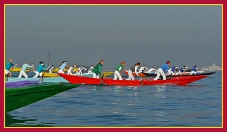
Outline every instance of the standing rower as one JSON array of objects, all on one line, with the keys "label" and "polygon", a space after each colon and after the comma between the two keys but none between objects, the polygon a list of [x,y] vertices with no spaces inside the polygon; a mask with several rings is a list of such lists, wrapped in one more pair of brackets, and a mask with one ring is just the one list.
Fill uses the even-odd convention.
[{"label": "standing rower", "polygon": [[67,69],[67,73],[68,75],[72,75],[72,72],[70,72],[74,69],[72,65],[70,65],[68,71]]},{"label": "standing rower", "polygon": [[99,78],[99,76],[101,76],[102,71],[102,67],[104,63],[104,60],[100,60],[100,62],[96,65],[92,71],[93,74],[93,78]]},{"label": "standing rower", "polygon": [[29,64],[27,60],[23,65],[22,67],[22,71],[21,69],[19,76],[17,77],[20,78],[22,77],[22,75],[26,78],[28,78],[28,76],[25,71],[28,69],[26,68],[32,68],[34,67],[27,64]]},{"label": "standing rower", "polygon": [[49,67],[45,66],[44,63],[46,63],[42,61],[38,62],[41,64],[38,66],[38,70],[34,72],[37,74],[32,78],[37,78],[39,75],[42,80],[42,77],[43,73],[41,73],[47,70],[48,70]]},{"label": "standing rower", "polygon": [[197,72],[198,68],[196,64],[191,70],[191,71],[190,75],[194,75],[192,74],[196,75],[196,70]]},{"label": "standing rower", "polygon": [[64,61],[60,64],[62,65],[59,67],[58,73],[64,73],[64,69],[66,68],[67,62],[68,61]]},{"label": "standing rower", "polygon": [[139,75],[137,74],[139,74],[137,70],[140,65],[140,62],[138,62],[128,70],[128,79],[125,80],[134,80],[133,72],[135,72],[138,77]]},{"label": "standing rower", "polygon": [[167,61],[165,65],[164,63],[156,72],[157,72],[157,75],[154,79],[154,80],[158,80],[160,76],[161,75],[164,81],[165,79],[166,81],[166,77],[165,72],[168,73],[168,66],[170,65],[170,61]]},{"label": "standing rower", "polygon": [[11,62],[14,61],[10,58],[8,62],[6,64],[5,72],[5,76],[8,80],[8,78],[11,73],[10,69],[11,69],[12,66],[16,67],[17,65],[16,63],[15,65]]},{"label": "standing rower", "polygon": [[118,67],[116,69],[114,73],[114,79],[112,80],[117,80],[118,77],[120,81],[121,79],[122,81],[121,71],[122,71],[125,64],[125,61],[122,61]]}]

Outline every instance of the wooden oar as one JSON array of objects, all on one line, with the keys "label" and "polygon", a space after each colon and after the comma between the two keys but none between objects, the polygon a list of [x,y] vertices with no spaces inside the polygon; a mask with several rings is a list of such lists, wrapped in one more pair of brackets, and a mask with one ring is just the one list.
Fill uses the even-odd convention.
[{"label": "wooden oar", "polygon": [[48,62],[48,66],[49,66],[50,60],[50,52],[49,50]]},{"label": "wooden oar", "polygon": [[33,66],[31,70],[31,72],[34,72],[35,71],[34,64],[33,62],[32,65]]},{"label": "wooden oar", "polygon": [[103,84],[104,84],[103,78],[104,76],[104,74],[101,74],[100,77],[100,83]]},{"label": "wooden oar", "polygon": [[46,68],[42,75],[41,80],[43,82],[45,72],[48,71],[49,67],[50,67],[49,62],[50,64],[50,52],[49,50],[48,59],[48,68]]}]

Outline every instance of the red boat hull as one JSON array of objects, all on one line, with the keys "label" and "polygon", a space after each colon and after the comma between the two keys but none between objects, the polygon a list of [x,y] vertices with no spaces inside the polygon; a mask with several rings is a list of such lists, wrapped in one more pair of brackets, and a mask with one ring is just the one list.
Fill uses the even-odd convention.
[{"label": "red boat hull", "polygon": [[63,74],[59,73],[59,75],[68,81],[73,84],[79,84],[96,85],[106,85],[123,86],[133,86],[150,85],[163,85],[161,84],[168,85],[168,84],[175,85],[185,85],[190,83],[207,77],[207,76],[202,75],[192,76],[183,76],[175,77],[165,80],[155,80],[151,79],[135,80],[114,80],[111,78],[107,78],[99,79],[88,77],[83,76],[79,76]]}]

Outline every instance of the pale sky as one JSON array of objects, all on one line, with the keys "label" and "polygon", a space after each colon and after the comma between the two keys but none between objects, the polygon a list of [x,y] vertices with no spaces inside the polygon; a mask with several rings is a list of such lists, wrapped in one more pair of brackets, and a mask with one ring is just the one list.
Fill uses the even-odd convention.
[{"label": "pale sky", "polygon": [[69,64],[83,65],[87,66],[97,64],[102,58],[105,62],[102,68],[115,68],[123,59],[126,63],[126,67],[129,68],[137,62],[148,67],[154,66],[158,68],[168,60],[171,61],[171,66],[176,66],[181,67],[185,65],[189,67],[211,65],[215,62],[220,67],[222,63],[222,6],[157,6],[152,5],[148,6],[73,6],[17,6],[7,5],[6,10],[6,61],[11,57],[14,63],[17,63],[20,68],[25,61],[33,62],[37,67],[40,60],[45,61],[48,65],[48,53],[50,50],[50,65],[54,65],[59,66],[62,61],[67,60]]}]

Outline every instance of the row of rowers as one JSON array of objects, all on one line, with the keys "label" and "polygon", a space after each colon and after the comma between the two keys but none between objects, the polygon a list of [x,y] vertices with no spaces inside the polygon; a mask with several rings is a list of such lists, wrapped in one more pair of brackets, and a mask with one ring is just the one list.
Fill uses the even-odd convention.
[{"label": "row of rowers", "polygon": [[[18,77],[19,78],[21,78],[23,76],[26,78],[28,78],[28,76],[26,72],[26,71],[29,67],[34,73],[36,73],[34,77],[32,78],[42,77],[43,73],[43,72],[47,72],[52,73],[52,70],[54,70],[54,65],[50,66],[45,66],[45,62],[41,61],[40,60],[39,65],[37,71],[34,70],[34,63],[31,64],[33,65],[29,65],[29,63],[27,60],[22,66],[20,73]],[[72,70],[77,67],[75,66],[77,65],[73,65],[67,66],[66,67],[67,61],[63,61],[60,66],[59,68],[58,66],[58,73],[63,73],[63,71],[67,70],[67,74],[72,74]],[[10,60],[6,63],[5,70],[5,76],[7,77],[11,76],[11,72],[17,65],[18,64],[13,64],[13,60],[12,59],[8,59]],[[85,72],[87,70],[85,66],[80,66],[77,71],[76,74],[81,74]],[[88,73],[92,73],[93,66],[92,65],[91,69],[88,70]]]},{"label": "row of rowers", "polygon": [[[161,74],[163,80],[166,80],[166,73],[170,74],[169,75],[173,74],[171,75],[178,74],[182,74],[185,70],[186,72],[186,66],[184,66],[181,68],[180,69],[177,67],[176,66],[172,67],[169,70],[170,61],[166,61],[166,63],[164,64],[159,68],[157,70],[152,67],[151,69],[147,69],[144,64],[140,69],[140,62],[138,62],[129,69],[128,70],[128,78],[125,80],[134,80],[133,72],[134,74],[135,72],[138,77],[140,72],[141,73],[142,73],[146,71],[146,70],[151,73],[157,74],[157,75],[154,79],[154,80],[158,80]],[[100,62],[96,65],[92,71],[93,73],[93,78],[99,78],[102,74],[101,68],[104,63],[104,60],[100,60]],[[121,71],[122,71],[124,66],[125,66],[125,61],[122,61],[117,67],[115,70],[114,75],[114,80],[118,80],[116,79],[122,80]],[[196,65],[191,69],[191,74],[196,74],[196,72],[198,69]],[[175,73],[176,72],[178,73]]]},{"label": "row of rowers", "polygon": [[[135,72],[138,77],[139,75],[139,73],[147,72],[157,74],[157,76],[153,79],[155,80],[159,79],[160,76],[162,76],[162,79],[165,80],[166,80],[166,74],[172,75],[176,74],[174,75],[182,74],[185,70],[186,72],[186,66],[184,66],[181,68],[180,69],[177,67],[176,66],[169,68],[170,62],[171,61],[166,61],[166,63],[164,64],[159,68],[157,70],[153,67],[149,69],[145,67],[145,65],[144,64],[141,68],[140,66],[140,62],[138,62],[129,69],[128,70],[128,78],[125,80],[134,80],[133,72],[134,74]],[[89,68],[88,73],[92,73],[93,74],[93,78],[99,78],[103,76],[102,73],[102,67],[104,63],[104,60],[100,60],[98,64],[93,67],[93,65]],[[122,75],[121,73],[126,63],[124,62],[126,61],[122,61],[116,68],[114,72],[114,80],[118,80],[116,79],[122,80]],[[65,73],[61,70],[63,69],[67,66],[66,65],[67,61],[63,62],[59,69],[58,73]],[[191,69],[191,74],[196,74],[196,72],[198,69],[196,65]],[[68,71],[67,74],[69,74]]]},{"label": "row of rowers", "polygon": [[[166,73],[168,73],[170,75],[176,75],[180,74],[186,70],[186,68],[184,65],[183,67],[179,69],[179,68],[174,66],[174,67],[169,68],[170,62],[171,61],[168,61],[159,68],[157,70],[153,67],[149,69],[144,66],[146,65],[143,65],[140,69],[140,62],[138,62],[129,69],[128,70],[128,79],[126,80],[134,80],[133,72],[136,73],[137,76],[140,76],[137,74],[145,72],[157,74],[156,78],[153,79],[156,80],[161,76],[159,75],[161,75],[164,81],[166,78]],[[93,74],[93,78],[100,78],[98,77],[103,76],[102,73],[102,67],[104,63],[104,60],[100,60],[98,64],[94,66],[92,64],[88,71],[88,73],[92,73]],[[37,71],[33,71],[37,74],[32,78],[35,78],[39,76],[42,77],[43,71],[47,71],[52,72],[50,71],[54,68],[53,64],[50,68],[50,66],[45,66],[43,61],[39,61],[40,64]],[[125,61],[122,61],[117,67],[115,70],[114,75],[114,80],[118,80],[116,79],[122,80],[121,71],[122,71],[124,66],[125,66]],[[35,66],[34,65],[30,66],[27,61],[23,64],[22,69],[20,72],[19,79],[22,75],[26,78],[28,77],[25,71],[27,68],[31,68]],[[7,74],[8,75],[12,66],[17,66],[12,63],[12,59],[9,59],[9,63],[8,61],[6,65],[5,74]],[[59,73],[64,73],[64,70],[67,66],[67,61],[63,61],[60,66],[58,72]],[[84,73],[87,69],[86,70],[85,66],[81,66],[83,67],[79,67],[77,72],[76,75]],[[72,74],[71,71],[72,71],[74,67],[70,65],[67,71],[67,74]],[[192,73],[190,74],[196,74],[197,66],[195,65],[191,70]]]}]

